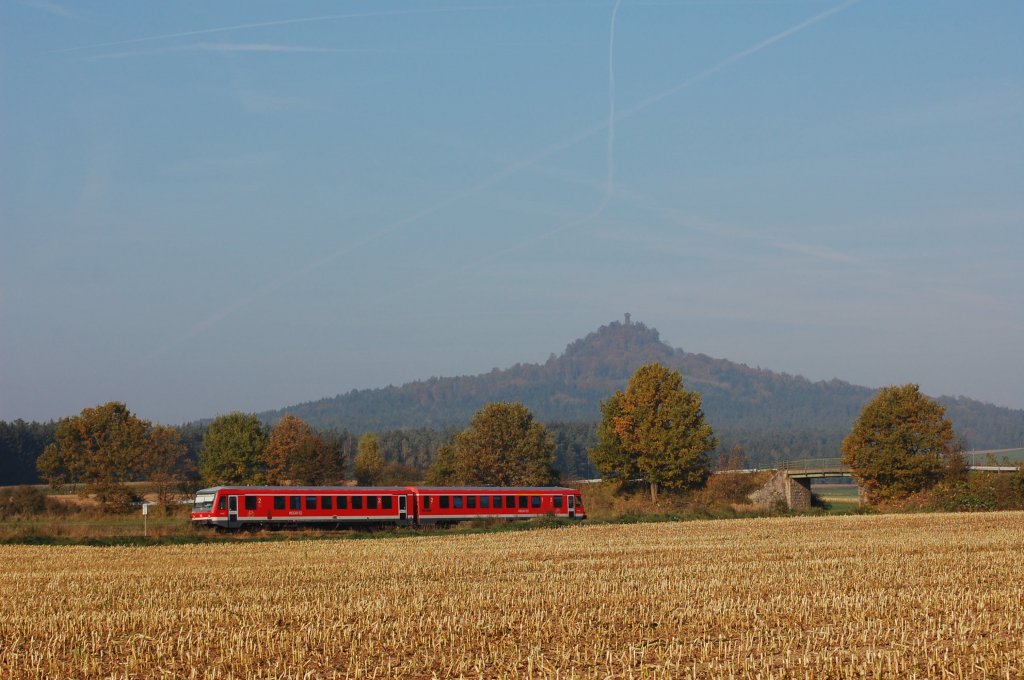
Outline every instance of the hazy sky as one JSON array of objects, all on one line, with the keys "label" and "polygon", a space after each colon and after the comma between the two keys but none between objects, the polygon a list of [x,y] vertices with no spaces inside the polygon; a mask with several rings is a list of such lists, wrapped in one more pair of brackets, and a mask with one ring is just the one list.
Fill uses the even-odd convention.
[{"label": "hazy sky", "polygon": [[94,2],[0,1],[0,419],[51,419],[116,399],[147,419],[173,424],[236,410],[264,410],[362,388],[538,361],[628,311],[675,347],[816,379],[839,378],[870,386],[914,381],[930,394],[959,394],[1024,409],[1024,2],[774,0],[570,2]]}]

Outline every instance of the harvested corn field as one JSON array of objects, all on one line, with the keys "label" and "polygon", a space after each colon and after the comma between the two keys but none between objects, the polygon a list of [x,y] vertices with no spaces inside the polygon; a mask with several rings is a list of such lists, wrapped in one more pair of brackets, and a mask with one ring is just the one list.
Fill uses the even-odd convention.
[{"label": "harvested corn field", "polygon": [[1024,513],[796,518],[558,528],[518,533],[131,548],[0,546],[0,674],[4,677],[221,677],[742,677],[1024,677]]}]

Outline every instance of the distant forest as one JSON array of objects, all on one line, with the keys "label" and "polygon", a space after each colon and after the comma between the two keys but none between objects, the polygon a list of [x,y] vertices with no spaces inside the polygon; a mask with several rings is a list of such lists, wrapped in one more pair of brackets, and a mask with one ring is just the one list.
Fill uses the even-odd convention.
[{"label": "distant forest", "polygon": [[[687,388],[702,393],[704,411],[720,440],[718,453],[742,451],[750,467],[768,467],[781,460],[838,456],[840,443],[875,390],[838,380],[812,382],[806,379],[675,349],[661,341],[656,330],[630,320],[614,322],[568,345],[560,356],[553,355],[543,364],[522,364],[480,375],[432,379],[378,389],[360,390],[259,415],[270,426],[286,413],[297,415],[319,431],[330,431],[340,438],[351,463],[360,433],[377,432],[385,459],[422,475],[439,447],[467,425],[475,412],[491,401],[519,401],[526,405],[556,440],[556,467],[566,480],[597,476],[586,454],[595,441],[600,402],[625,385],[638,366],[655,361],[681,371]],[[999,407],[963,397],[939,397],[955,427],[969,449],[1013,448],[1024,445],[1024,411]],[[39,482],[34,461],[53,438],[56,423],[0,422],[0,486]],[[195,461],[207,426],[204,421],[179,427]]]}]

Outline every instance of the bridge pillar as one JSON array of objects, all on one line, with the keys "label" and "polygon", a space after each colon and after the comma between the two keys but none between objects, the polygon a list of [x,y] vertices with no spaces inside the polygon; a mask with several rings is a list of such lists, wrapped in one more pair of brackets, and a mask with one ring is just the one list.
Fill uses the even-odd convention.
[{"label": "bridge pillar", "polygon": [[809,510],[812,504],[811,481],[809,478],[790,478],[787,474],[786,496],[787,504],[790,509],[798,511]]},{"label": "bridge pillar", "polygon": [[811,500],[810,479],[802,478],[791,478],[786,470],[780,470],[760,489],[749,495],[749,499],[755,504],[766,508],[770,508],[780,501],[784,501],[789,509],[800,511],[811,509]]}]

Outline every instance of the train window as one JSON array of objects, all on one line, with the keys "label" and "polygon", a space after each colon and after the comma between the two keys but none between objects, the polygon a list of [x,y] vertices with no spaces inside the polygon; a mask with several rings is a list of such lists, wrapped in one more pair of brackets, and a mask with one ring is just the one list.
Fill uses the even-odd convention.
[{"label": "train window", "polygon": [[353,496],[351,499],[351,507],[354,509],[363,509],[363,496]]},{"label": "train window", "polygon": [[391,496],[385,496],[381,498],[381,502],[382,508],[388,510],[392,509],[393,505],[393,500]]},{"label": "train window", "polygon": [[582,506],[582,499],[580,495],[575,495],[575,500],[577,508]]},{"label": "train window", "polygon": [[368,496],[367,499],[367,509],[376,510],[378,507],[378,497],[374,496]]},{"label": "train window", "polygon": [[338,496],[337,499],[337,509],[344,510],[348,508],[348,496]]},{"label": "train window", "polygon": [[453,507],[456,509],[462,509],[464,500],[462,496],[453,496]]},{"label": "train window", "polygon": [[466,504],[467,508],[477,508],[477,497],[473,496],[466,496]]},{"label": "train window", "polygon": [[257,509],[258,502],[258,498],[255,496],[244,496],[244,508],[247,510],[253,510]]},{"label": "train window", "polygon": [[218,505],[217,506],[218,510],[226,510],[227,498],[226,496],[221,496],[218,501]]},{"label": "train window", "polygon": [[560,496],[553,496],[552,498],[553,502],[553,506],[556,508],[561,508],[563,503],[563,498]]},{"label": "train window", "polygon": [[527,508],[528,500],[527,496],[518,496],[518,507],[522,509]]},{"label": "train window", "polygon": [[479,500],[480,504],[480,508],[485,509],[490,508],[490,504],[491,498],[488,496],[481,496]]},{"label": "train window", "polygon": [[201,493],[196,496],[193,508],[193,512],[209,512],[213,510],[214,494],[203,494]]},{"label": "train window", "polygon": [[532,508],[536,509],[541,507],[541,496],[531,496],[531,504],[530,502]]},{"label": "train window", "polygon": [[301,510],[301,496],[289,496],[289,510]]},{"label": "train window", "polygon": [[317,496],[305,496],[305,506],[307,510],[313,510],[317,509]]},{"label": "train window", "polygon": [[503,508],[502,502],[503,496],[493,496],[493,502],[494,508],[499,509]]},{"label": "train window", "polygon": [[273,505],[275,510],[284,510],[286,506],[286,500],[284,496],[275,496],[273,499]]},{"label": "train window", "polygon": [[321,496],[321,509],[328,510],[333,509],[333,496]]},{"label": "train window", "polygon": [[422,508],[425,510],[430,510],[431,506],[431,496],[422,496]]},{"label": "train window", "polygon": [[439,500],[439,508],[446,509],[450,507],[450,501],[449,496],[438,496]]}]

